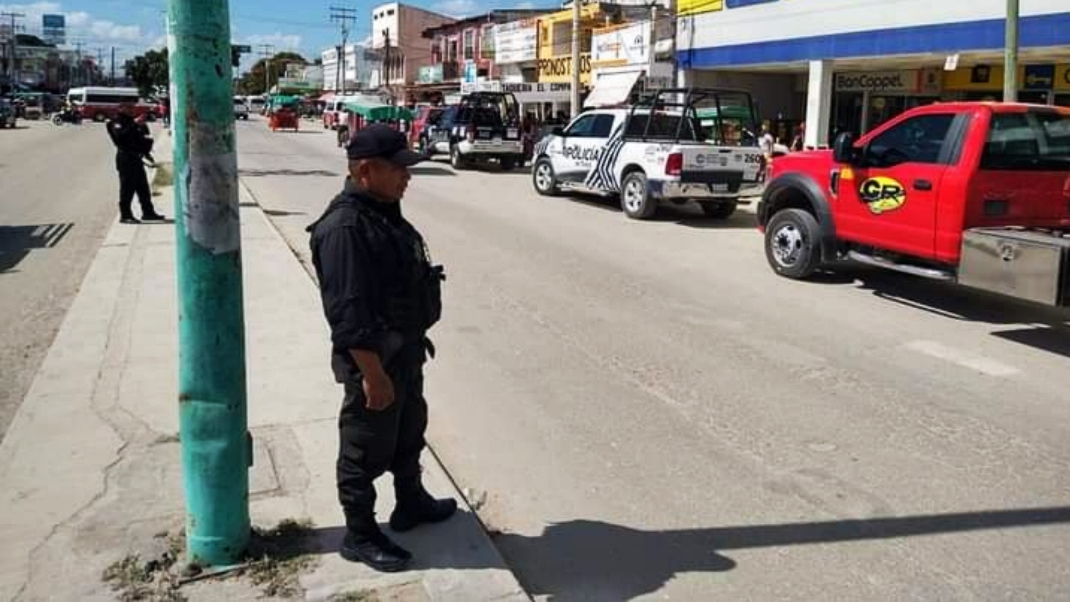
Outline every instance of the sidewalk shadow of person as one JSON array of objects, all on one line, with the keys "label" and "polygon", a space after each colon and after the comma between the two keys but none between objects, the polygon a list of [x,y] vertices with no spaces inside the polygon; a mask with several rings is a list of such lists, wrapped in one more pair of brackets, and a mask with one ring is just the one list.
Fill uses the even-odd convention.
[{"label": "sidewalk shadow of person", "polygon": [[658,591],[676,575],[689,572],[719,572],[733,570],[737,562],[724,554],[730,550],[901,538],[925,535],[1070,523],[1070,506],[862,519],[650,531],[591,520],[575,520],[549,525],[541,535],[531,537],[515,534],[502,534],[494,539],[513,567],[523,567],[518,572],[528,593],[554,600],[627,600]]},{"label": "sidewalk shadow of person", "polygon": [[[546,596],[550,601],[575,600],[628,600],[660,590],[678,574],[692,572],[718,573],[734,569],[737,563],[723,553],[730,550],[904,538],[916,536],[1070,523],[1070,506],[826,521],[666,530],[645,530],[593,520],[573,520],[549,525],[541,534],[532,536],[510,533],[496,535],[492,539],[531,596]],[[472,526],[473,516],[462,510],[453,520],[394,537],[415,554],[414,569],[446,569],[475,570],[499,567],[498,560]],[[345,532],[343,527],[318,529],[313,548],[305,551],[320,554],[335,553]]]}]

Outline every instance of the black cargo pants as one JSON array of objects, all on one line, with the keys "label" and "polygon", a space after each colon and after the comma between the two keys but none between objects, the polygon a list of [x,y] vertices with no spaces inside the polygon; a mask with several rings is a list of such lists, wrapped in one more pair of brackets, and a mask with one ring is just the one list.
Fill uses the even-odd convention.
[{"label": "black cargo pants", "polygon": [[141,157],[130,153],[118,152],[116,158],[116,168],[118,172],[120,181],[119,204],[121,218],[135,217],[132,213],[132,202],[135,194],[137,195],[141,209],[142,216],[155,215],[155,210],[151,198],[151,190]]},{"label": "black cargo pants", "polygon": [[423,362],[411,361],[396,361],[385,369],[394,386],[395,402],[382,412],[367,409],[361,380],[356,377],[345,383],[345,395],[339,421],[340,445],[336,468],[339,498],[349,528],[358,530],[374,522],[374,509],[376,498],[374,481],[388,470],[394,475],[395,489],[402,491],[420,486],[420,455],[425,445],[425,433],[428,421],[427,405],[423,393]]}]

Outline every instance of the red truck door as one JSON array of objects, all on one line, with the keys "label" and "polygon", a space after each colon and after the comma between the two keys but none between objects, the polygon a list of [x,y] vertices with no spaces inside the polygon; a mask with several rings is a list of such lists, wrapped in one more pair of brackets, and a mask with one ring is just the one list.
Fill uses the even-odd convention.
[{"label": "red truck door", "polygon": [[934,254],[937,207],[942,179],[949,166],[957,161],[965,117],[951,112],[932,112],[913,115],[891,123],[875,132],[864,144],[861,158],[856,165],[841,166],[836,207],[837,236],[843,239],[924,258],[932,258]]}]

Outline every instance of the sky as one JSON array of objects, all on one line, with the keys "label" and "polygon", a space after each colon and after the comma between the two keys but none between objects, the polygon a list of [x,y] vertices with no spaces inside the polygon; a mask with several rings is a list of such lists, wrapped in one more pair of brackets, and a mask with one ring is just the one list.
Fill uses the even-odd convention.
[{"label": "sky", "polygon": [[[66,18],[68,48],[74,48],[73,42],[82,42],[82,51],[95,55],[99,53],[105,58],[105,69],[109,66],[112,46],[116,47],[117,69],[125,60],[152,48],[165,48],[165,14],[168,0],[49,0],[13,3],[0,0],[0,11],[23,13],[26,17],[16,20],[25,33],[41,35],[41,14],[64,14]],[[357,20],[350,35],[350,41],[361,41],[370,37],[370,16],[372,8],[389,0],[352,1],[310,0],[229,0],[233,43],[253,45],[271,44],[276,52],[287,50],[297,51],[310,60],[318,57],[323,48],[340,43],[339,25],[330,22],[329,6],[343,6],[357,9]],[[476,0],[412,0],[405,3],[455,17],[472,16],[492,8],[524,8],[560,6],[560,2],[549,0],[496,0],[493,4]],[[241,69],[245,70],[256,60],[256,56],[244,56]]]}]

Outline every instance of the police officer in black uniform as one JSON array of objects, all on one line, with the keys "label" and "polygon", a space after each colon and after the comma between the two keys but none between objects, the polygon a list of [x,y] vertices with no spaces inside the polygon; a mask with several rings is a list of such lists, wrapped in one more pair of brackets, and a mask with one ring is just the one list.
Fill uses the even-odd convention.
[{"label": "police officer in black uniform", "polygon": [[131,207],[133,198],[136,192],[141,207],[142,219],[148,221],[157,221],[166,219],[156,212],[151,199],[151,192],[143,162],[144,158],[151,158],[153,140],[148,134],[147,126],[136,124],[130,105],[122,105],[115,119],[107,121],[106,129],[117,150],[115,160],[120,182],[120,217],[122,223],[139,223],[132,213]]},{"label": "police officer in black uniform", "polygon": [[409,150],[405,136],[386,125],[375,124],[358,131],[348,144],[349,174],[343,190],[308,229],[313,261],[319,282],[325,314],[332,333],[332,366],[337,381],[344,384],[345,394],[339,420],[340,448],[336,466],[339,497],[346,518],[347,532],[340,553],[345,559],[363,562],[380,571],[399,571],[406,567],[412,555],[381,532],[373,515],[376,493],[373,482],[387,470],[393,472],[396,504],[389,523],[395,532],[407,531],[422,523],[442,522],[456,513],[455,499],[435,499],[422,487],[419,457],[425,445],[427,405],[423,395],[423,363],[435,352],[425,333],[440,317],[442,268],[432,265],[422,237],[402,215],[400,203],[410,178],[408,168],[427,157]]}]

